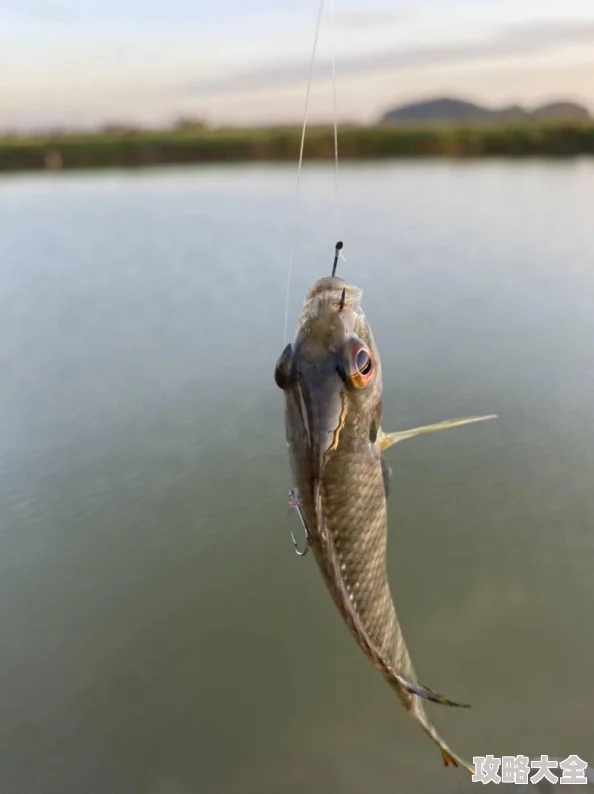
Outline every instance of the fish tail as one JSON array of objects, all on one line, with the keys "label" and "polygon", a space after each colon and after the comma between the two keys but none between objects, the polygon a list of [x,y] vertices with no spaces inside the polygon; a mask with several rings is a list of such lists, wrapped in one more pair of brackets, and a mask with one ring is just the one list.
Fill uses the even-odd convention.
[{"label": "fish tail", "polygon": [[473,764],[466,761],[453,753],[442,745],[440,748],[443,761],[445,766],[452,766],[456,767],[461,766],[469,771],[473,776],[475,773],[475,768]]},{"label": "fish tail", "polygon": [[[423,730],[439,748],[445,766],[463,767],[471,773],[475,774],[474,765],[468,762],[453,752],[439,734],[434,726],[429,720],[422,703],[418,698],[414,698],[406,704],[407,709],[411,715],[420,725]],[[464,706],[467,704],[460,704],[445,698],[427,687],[417,684],[403,676],[404,681],[399,682],[409,692],[429,701],[456,706]]]},{"label": "fish tail", "polygon": [[412,713],[428,736],[437,744],[440,750],[443,762],[445,766],[462,767],[474,775],[475,771],[474,765],[459,756],[453,752],[439,734],[434,726],[429,721],[423,709],[413,709]]}]

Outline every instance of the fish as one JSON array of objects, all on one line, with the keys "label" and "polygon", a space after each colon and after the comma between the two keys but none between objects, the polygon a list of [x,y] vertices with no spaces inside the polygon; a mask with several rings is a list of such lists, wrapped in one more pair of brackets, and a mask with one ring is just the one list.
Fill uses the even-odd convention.
[{"label": "fish", "polygon": [[319,279],[308,291],[298,322],[294,342],[287,344],[276,363],[273,379],[284,394],[286,440],[294,486],[291,493],[321,574],[334,603],[361,649],[397,694],[403,706],[440,749],[444,765],[461,766],[474,774],[474,766],[453,752],[430,721],[423,705],[427,701],[455,707],[467,707],[418,682],[396,613],[387,573],[387,548],[388,526],[387,501],[389,470],[382,453],[404,439],[496,418],[494,414],[449,420],[408,430],[385,433],[382,429],[382,364],[373,335],[361,305],[362,289],[333,275]]}]

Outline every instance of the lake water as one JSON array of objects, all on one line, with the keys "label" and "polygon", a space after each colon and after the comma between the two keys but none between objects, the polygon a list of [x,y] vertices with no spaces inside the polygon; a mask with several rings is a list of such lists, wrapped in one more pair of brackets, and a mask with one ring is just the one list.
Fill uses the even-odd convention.
[{"label": "lake water", "polygon": [[[327,595],[313,557],[296,558],[290,545],[286,494],[290,485],[281,396],[272,373],[282,348],[288,231],[294,199],[295,168],[249,166],[24,176],[0,179],[0,791],[4,794],[389,794],[463,794],[477,788],[463,771],[443,768],[440,757],[354,643]],[[341,275],[359,285],[384,363],[384,429],[403,429],[459,415],[498,413],[493,422],[408,441],[388,452],[391,468],[389,567],[394,596],[420,680],[474,707],[468,711],[429,707],[438,729],[460,755],[579,755],[593,764],[594,634],[594,222],[594,162],[419,162],[343,165],[340,180],[341,235],[345,244]],[[306,164],[301,194],[290,306],[291,329],[309,284],[331,269],[336,232],[332,166]]]}]

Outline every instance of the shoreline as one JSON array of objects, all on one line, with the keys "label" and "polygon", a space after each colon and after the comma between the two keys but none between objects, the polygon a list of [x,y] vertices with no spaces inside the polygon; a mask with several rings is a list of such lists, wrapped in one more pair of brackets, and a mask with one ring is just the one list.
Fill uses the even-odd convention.
[{"label": "shoreline", "polygon": [[[292,162],[298,159],[301,131],[298,127],[209,129],[198,125],[186,125],[162,130],[111,128],[90,132],[61,132],[44,134],[0,136],[0,173],[88,169],[149,167],[157,165],[264,162]],[[341,161],[377,160],[397,158],[439,158],[460,159],[501,157],[518,158],[568,158],[594,154],[594,123],[539,123],[530,122],[512,125],[436,125],[419,127],[397,126],[343,126],[339,131],[339,154]],[[307,133],[303,159],[322,161],[334,158],[333,128],[329,127],[311,127]]]}]

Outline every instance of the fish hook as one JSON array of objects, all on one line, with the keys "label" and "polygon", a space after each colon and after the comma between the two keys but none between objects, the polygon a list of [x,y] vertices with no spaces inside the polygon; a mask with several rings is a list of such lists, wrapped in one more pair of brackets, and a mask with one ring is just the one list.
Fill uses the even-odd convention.
[{"label": "fish hook", "polygon": [[290,530],[290,537],[296,554],[301,557],[305,556],[309,550],[309,534],[299,503],[298,495],[295,489],[291,489],[289,492],[289,508],[297,511],[305,534],[305,549],[302,551],[294,534],[293,530]]},{"label": "fish hook", "polygon": [[332,274],[331,272],[332,277],[336,277],[335,276],[339,257],[344,260],[344,257],[341,252],[343,247],[343,242],[339,240],[336,244],[335,248],[334,263],[333,261]]}]

